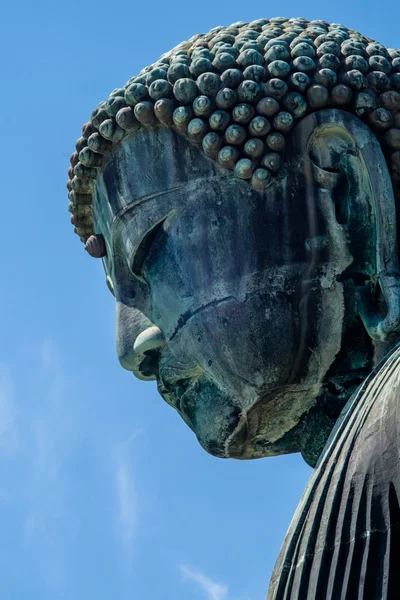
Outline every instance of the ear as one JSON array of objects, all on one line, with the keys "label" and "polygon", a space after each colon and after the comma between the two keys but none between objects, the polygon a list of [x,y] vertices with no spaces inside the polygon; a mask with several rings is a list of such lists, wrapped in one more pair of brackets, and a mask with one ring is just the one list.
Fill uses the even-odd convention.
[{"label": "ear", "polygon": [[[337,222],[345,231],[353,261],[349,271],[359,267],[370,278],[370,282],[360,287],[360,316],[370,337],[381,342],[396,340],[400,334],[400,279],[398,257],[395,203],[392,184],[387,164],[379,143],[370,129],[356,117],[343,111],[331,109],[315,113],[303,119],[296,129],[295,134],[306,155],[313,186],[329,192],[335,208]],[[370,291],[376,284],[380,287],[386,306],[386,314],[378,309]]]}]

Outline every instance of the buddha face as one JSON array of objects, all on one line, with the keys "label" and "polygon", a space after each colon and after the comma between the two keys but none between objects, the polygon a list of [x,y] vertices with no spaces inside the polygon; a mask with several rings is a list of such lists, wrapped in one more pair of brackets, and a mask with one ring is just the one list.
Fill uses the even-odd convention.
[{"label": "buddha face", "polygon": [[[340,349],[344,314],[344,288],[339,278],[353,261],[345,228],[331,194],[341,175],[328,165],[328,183],[323,179],[323,165],[310,155],[309,134],[302,129],[289,144],[285,169],[262,194],[205,157],[201,150],[167,128],[159,128],[126,137],[109,158],[98,180],[95,202],[96,230],[104,235],[108,252],[103,264],[117,303],[117,350],[121,365],[142,379],[156,379],[161,396],[178,412],[207,451],[219,457],[253,458],[295,451],[286,439],[314,403],[325,376]],[[369,248],[376,242],[365,227],[365,245]],[[363,208],[353,219],[362,219]]]}]

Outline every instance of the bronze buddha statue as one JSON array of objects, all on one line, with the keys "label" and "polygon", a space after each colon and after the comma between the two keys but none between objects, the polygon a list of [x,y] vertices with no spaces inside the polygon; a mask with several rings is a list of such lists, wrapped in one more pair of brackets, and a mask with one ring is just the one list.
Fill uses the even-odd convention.
[{"label": "bronze buddha statue", "polygon": [[156,380],[161,396],[181,415],[208,453],[225,458],[250,459],[299,452],[315,471],[290,527],[272,577],[268,600],[397,599],[397,561],[400,554],[399,392],[400,280],[397,239],[400,192],[400,50],[389,49],[341,25],[302,19],[275,18],[217,28],[181,44],[113,93],[93,112],[71,158],[69,192],[72,221],[89,254],[102,259],[109,288],[115,296],[117,309],[117,351],[121,365],[143,380]]}]

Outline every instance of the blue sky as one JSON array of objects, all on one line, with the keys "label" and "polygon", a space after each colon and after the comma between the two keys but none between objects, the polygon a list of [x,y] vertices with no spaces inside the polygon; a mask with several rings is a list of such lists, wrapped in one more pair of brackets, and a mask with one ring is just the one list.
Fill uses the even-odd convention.
[{"label": "blue sky", "polygon": [[23,1],[2,6],[0,43],[1,73],[0,149],[2,210],[0,301],[0,595],[5,600],[78,600],[86,598],[129,600],[257,600],[265,596],[271,571],[291,517],[311,472],[298,455],[250,462],[226,461],[207,455],[177,415],[158,396],[154,385],[137,381],[119,367],[115,353],[113,299],[107,290],[101,266],[84,252],[69,223],[65,185],[70,154],[90,111],[114,89],[182,40],[220,24],[283,15],[340,22],[392,47],[400,47],[399,0],[389,0],[380,6],[368,0],[361,11],[351,2],[281,2],[276,9],[269,3],[203,0],[201,4],[180,1],[141,3],[99,0]]}]

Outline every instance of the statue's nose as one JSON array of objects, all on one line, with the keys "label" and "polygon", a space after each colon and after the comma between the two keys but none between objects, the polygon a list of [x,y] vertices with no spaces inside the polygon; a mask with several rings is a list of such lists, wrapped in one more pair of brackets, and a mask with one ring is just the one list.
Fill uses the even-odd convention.
[{"label": "statue's nose", "polygon": [[139,334],[134,342],[131,369],[135,376],[143,380],[155,380],[157,371],[160,352],[164,346],[166,342],[165,338],[158,326],[150,326]]},{"label": "statue's nose", "polygon": [[121,366],[127,370],[131,371],[139,378],[143,380],[154,380],[157,372],[159,355],[161,350],[165,344],[165,339],[163,334],[160,329],[156,326],[140,311],[134,307],[130,307],[117,300],[116,315],[117,328],[116,335],[116,347],[118,356]]}]

